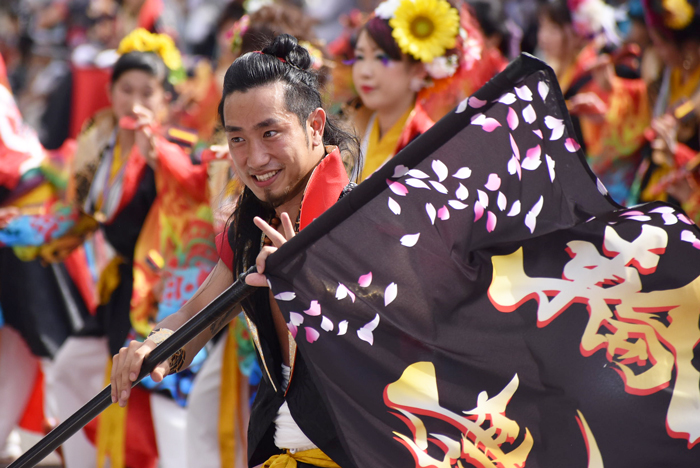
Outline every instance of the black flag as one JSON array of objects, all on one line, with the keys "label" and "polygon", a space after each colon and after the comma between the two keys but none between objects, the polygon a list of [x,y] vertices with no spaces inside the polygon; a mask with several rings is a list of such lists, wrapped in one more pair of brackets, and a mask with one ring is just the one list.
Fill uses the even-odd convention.
[{"label": "black flag", "polygon": [[683,213],[661,203],[623,209],[614,203],[586,165],[576,140],[554,72],[536,59],[524,55],[269,258],[267,272],[275,296],[310,367],[345,448],[358,467],[570,467],[697,466],[700,461],[700,357],[700,232]]}]

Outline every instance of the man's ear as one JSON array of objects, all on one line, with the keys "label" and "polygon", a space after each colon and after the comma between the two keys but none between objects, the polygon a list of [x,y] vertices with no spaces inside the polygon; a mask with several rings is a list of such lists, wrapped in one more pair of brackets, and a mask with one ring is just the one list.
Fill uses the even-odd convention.
[{"label": "man's ear", "polygon": [[323,136],[325,128],[326,118],[326,114],[325,110],[319,107],[312,111],[307,120],[311,135],[311,139],[312,147],[323,146]]}]

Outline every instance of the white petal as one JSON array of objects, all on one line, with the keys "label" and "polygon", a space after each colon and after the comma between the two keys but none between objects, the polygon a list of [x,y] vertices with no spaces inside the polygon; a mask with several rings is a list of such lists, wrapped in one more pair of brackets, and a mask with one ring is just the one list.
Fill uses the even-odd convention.
[{"label": "white petal", "polygon": [[434,225],[437,211],[436,210],[434,206],[430,203],[426,203],[426,211],[430,219],[432,224]]},{"label": "white petal", "polygon": [[538,83],[538,91],[543,101],[545,100],[547,96],[549,91],[549,87],[547,83],[543,81],[542,81]]},{"label": "white petal", "polygon": [[468,205],[461,202],[457,200],[449,200],[448,203],[452,208],[458,210],[462,210],[468,207]]},{"label": "white petal", "polygon": [[507,200],[505,195],[501,192],[498,193],[497,201],[497,205],[500,211],[504,211],[507,206]]},{"label": "white petal", "polygon": [[527,85],[523,85],[522,87],[516,87],[514,88],[517,95],[521,100],[528,101],[532,101],[533,96],[531,91]]},{"label": "white petal", "polygon": [[465,111],[467,107],[468,103],[468,98],[465,99],[459,103],[455,112],[457,113],[461,113]]},{"label": "white petal", "polygon": [[513,151],[513,155],[519,160],[521,159],[519,148],[516,143],[514,138],[512,134],[510,134],[510,139],[511,147]]},{"label": "white petal", "polygon": [[536,119],[536,113],[532,105],[530,103],[522,112],[523,118],[528,124],[532,124]]},{"label": "white petal", "polygon": [[274,296],[275,299],[281,301],[291,301],[295,299],[297,295],[293,292],[282,292]]},{"label": "white petal", "polygon": [[460,200],[465,200],[468,198],[469,192],[467,188],[461,183],[460,183],[455,195]]},{"label": "white petal", "polygon": [[663,213],[662,216],[665,225],[672,225],[678,223],[678,219],[674,214],[668,213]]},{"label": "white petal", "polygon": [[608,194],[608,190],[600,180],[601,179],[597,179],[597,186],[598,190],[602,195],[606,195]]},{"label": "white petal", "polygon": [[358,337],[362,340],[370,344],[371,345],[373,345],[373,333],[363,328],[357,331],[357,333]]},{"label": "white petal", "polygon": [[687,242],[694,243],[697,239],[697,238],[693,232],[689,230],[683,230],[681,234],[681,240]]},{"label": "white petal", "polygon": [[415,246],[420,236],[420,232],[415,234],[409,234],[405,235],[400,239],[400,243],[404,246],[408,247],[412,247]]},{"label": "white petal", "polygon": [[499,98],[498,102],[508,105],[509,105],[513,104],[516,100],[515,94],[511,93],[507,93],[505,94]]},{"label": "white petal", "polygon": [[532,158],[527,158],[527,157],[522,161],[521,165],[522,169],[529,170],[531,171],[536,169],[540,166],[542,161],[541,161],[540,157]]},{"label": "white petal", "polygon": [[531,208],[530,212],[537,216],[539,215],[542,209],[544,201],[543,196],[540,196],[540,197],[533,207]]},{"label": "white petal", "polygon": [[461,179],[461,180],[469,178],[471,175],[471,169],[467,167],[462,167],[454,174],[453,175],[454,178]]},{"label": "white petal", "polygon": [[348,324],[348,323],[345,319],[338,324],[338,334],[339,336],[343,335],[347,332]]},{"label": "white petal", "polygon": [[348,295],[348,290],[346,286],[339,282],[336,292],[335,296],[337,300],[341,300],[347,297]]},{"label": "white petal", "polygon": [[441,183],[435,181],[429,180],[430,184],[439,192],[447,195],[448,191]]},{"label": "white petal", "polygon": [[304,322],[304,316],[298,313],[294,312],[290,312],[290,322],[294,325],[298,327],[299,326]]},{"label": "white petal", "polygon": [[327,332],[329,332],[333,330],[334,326],[333,322],[325,316],[323,316],[321,324],[321,328]]},{"label": "white petal", "polygon": [[565,127],[563,120],[555,118],[551,116],[545,116],[545,124],[548,128],[552,130],[552,133],[550,137],[550,141],[555,141],[561,138],[564,132]]},{"label": "white petal", "polygon": [[448,169],[446,165],[442,161],[438,160],[434,160],[432,163],[432,168],[437,176],[439,181],[442,182],[447,178],[448,174]]},{"label": "white petal", "polygon": [[483,113],[479,113],[472,116],[470,122],[475,125],[482,125],[486,122],[486,117]]},{"label": "white petal", "polygon": [[489,174],[487,182],[484,187],[488,190],[491,191],[495,191],[499,189],[501,185],[501,180],[497,173],[492,173],[490,174]]},{"label": "white petal", "polygon": [[510,175],[514,175],[518,170],[520,163],[516,158],[515,156],[512,156],[508,163],[507,168]]},{"label": "white petal", "polygon": [[405,180],[406,185],[413,186],[411,187],[417,188],[421,188],[430,190],[430,188],[426,183],[419,179],[415,179],[411,178]]},{"label": "white petal", "polygon": [[551,182],[553,182],[555,178],[555,161],[549,155],[545,155],[545,157],[547,164],[548,169]]},{"label": "white petal", "polygon": [[650,213],[657,213],[661,214],[666,213],[673,213],[676,211],[673,207],[669,206],[662,206],[656,208],[652,210],[650,210]]},{"label": "white petal", "polygon": [[477,190],[478,198],[479,201],[484,208],[488,207],[489,203],[489,197],[487,193],[481,190]]},{"label": "white petal", "polygon": [[430,177],[425,173],[424,172],[417,169],[412,169],[407,172],[408,176],[418,179],[425,179]]},{"label": "white petal", "polygon": [[532,212],[528,212],[525,217],[524,223],[529,229],[531,233],[535,233],[534,232],[536,225],[536,216]]},{"label": "white petal", "polygon": [[394,169],[393,178],[398,178],[402,177],[408,172],[409,172],[407,167],[403,165],[397,165]]},{"label": "white petal", "polygon": [[640,222],[647,222],[651,220],[651,217],[647,216],[631,216],[626,219],[633,220]]},{"label": "white petal", "polygon": [[392,212],[396,215],[400,215],[401,211],[401,208],[399,204],[393,198],[389,197],[388,198],[388,206]]},{"label": "white petal", "polygon": [[387,306],[391,303],[396,299],[398,290],[397,291],[397,286],[396,284],[392,282],[393,283],[389,284],[385,290],[384,297],[385,306]]},{"label": "white petal", "polygon": [[521,204],[520,200],[516,200],[512,205],[510,210],[507,216],[512,217],[519,215],[521,210]]}]

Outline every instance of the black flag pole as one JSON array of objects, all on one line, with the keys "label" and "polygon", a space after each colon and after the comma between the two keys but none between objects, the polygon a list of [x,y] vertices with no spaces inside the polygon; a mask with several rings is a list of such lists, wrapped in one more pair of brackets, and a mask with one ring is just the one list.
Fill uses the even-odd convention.
[{"label": "black flag pole", "polygon": [[[218,319],[252,293],[256,288],[245,283],[244,277],[256,268],[252,268],[243,274],[228,288],[153,350],[143,363],[139,374],[132,387],[137,384],[154,370],[157,365],[167,359],[211,325]],[[112,404],[111,397],[111,385],[110,384],[67,419],[55,428],[15,461],[7,468],[28,468],[33,467],[51,453],[103,411]]]}]

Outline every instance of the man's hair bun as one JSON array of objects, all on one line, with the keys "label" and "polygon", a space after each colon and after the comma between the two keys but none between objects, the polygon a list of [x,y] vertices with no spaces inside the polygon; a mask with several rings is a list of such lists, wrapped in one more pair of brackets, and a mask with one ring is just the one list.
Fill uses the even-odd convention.
[{"label": "man's hair bun", "polygon": [[287,34],[282,34],[274,38],[271,44],[261,50],[265,54],[272,55],[301,70],[309,70],[311,66],[312,62],[309,52],[303,47],[299,45],[296,38]]}]

